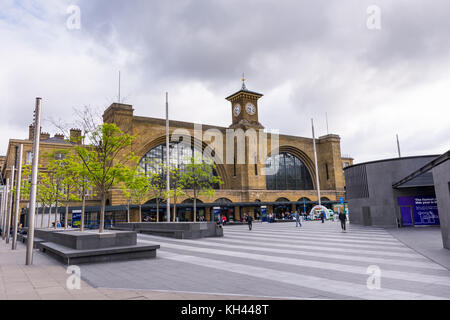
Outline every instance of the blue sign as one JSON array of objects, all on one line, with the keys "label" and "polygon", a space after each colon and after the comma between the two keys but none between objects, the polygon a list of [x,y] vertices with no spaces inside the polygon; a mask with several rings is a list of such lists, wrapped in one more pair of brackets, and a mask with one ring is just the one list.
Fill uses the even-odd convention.
[{"label": "blue sign", "polygon": [[81,212],[74,212],[76,211],[72,212],[72,227],[75,228],[79,228],[81,225]]},{"label": "blue sign", "polygon": [[[414,225],[439,225],[440,223],[438,209],[437,204],[437,200],[435,197],[423,196],[418,196],[414,197],[398,197],[398,204],[404,208],[403,210],[401,207],[402,221],[403,225],[410,225],[414,223]],[[411,218],[414,217],[414,220]]]},{"label": "blue sign", "polygon": [[261,208],[261,221],[263,222],[267,221],[267,207],[263,206]]},{"label": "blue sign", "polygon": [[344,204],[344,198],[342,197],[340,197],[339,200],[341,204]]},{"label": "blue sign", "polygon": [[213,210],[214,221],[218,221],[219,220],[219,216],[221,212],[221,208],[219,207],[214,207]]}]

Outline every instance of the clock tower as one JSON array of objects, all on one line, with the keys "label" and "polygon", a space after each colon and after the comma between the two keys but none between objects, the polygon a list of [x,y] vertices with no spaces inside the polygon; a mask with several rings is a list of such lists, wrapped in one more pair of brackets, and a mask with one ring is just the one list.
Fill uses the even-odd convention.
[{"label": "clock tower", "polygon": [[232,106],[232,125],[229,127],[232,129],[236,129],[240,128],[245,130],[250,128],[259,129],[265,128],[259,123],[258,118],[258,100],[263,96],[262,94],[250,91],[247,89],[245,83],[246,79],[244,77],[242,80],[243,84],[241,90],[237,92],[226,98],[226,100],[230,101]]}]

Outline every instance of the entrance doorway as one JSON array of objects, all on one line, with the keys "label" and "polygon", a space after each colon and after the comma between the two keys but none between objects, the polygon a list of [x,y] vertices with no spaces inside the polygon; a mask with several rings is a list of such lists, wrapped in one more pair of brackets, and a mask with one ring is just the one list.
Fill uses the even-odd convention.
[{"label": "entrance doorway", "polygon": [[[231,222],[235,220],[235,209],[233,205],[232,206],[232,201],[226,198],[221,198],[214,201],[215,207],[220,208],[220,213],[221,217],[225,216],[227,220],[226,219],[227,222]],[[214,218],[212,218],[212,221],[214,221]]]}]

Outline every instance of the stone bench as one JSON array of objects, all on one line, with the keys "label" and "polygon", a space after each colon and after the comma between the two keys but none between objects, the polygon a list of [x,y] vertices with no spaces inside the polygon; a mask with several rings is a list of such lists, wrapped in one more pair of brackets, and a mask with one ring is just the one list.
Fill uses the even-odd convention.
[{"label": "stone bench", "polygon": [[[38,249],[40,244],[44,242],[46,242],[46,240],[36,237],[34,237],[34,246],[33,244],[34,249]],[[25,233],[24,235],[19,235],[17,236],[17,240],[20,241],[25,244],[27,243],[28,237]]]},{"label": "stone bench", "polygon": [[182,230],[170,230],[150,229],[146,229],[144,230],[140,230],[139,233],[144,234],[155,235],[159,235],[172,238],[179,239],[184,239],[184,231]]},{"label": "stone bench", "polygon": [[148,223],[119,223],[115,225],[114,230],[132,230],[139,233],[158,235],[180,239],[196,239],[208,237],[223,237],[223,229],[218,227],[215,222],[185,222],[169,223],[163,222],[157,223],[152,222]]},{"label": "stone bench", "polygon": [[47,242],[39,243],[39,249],[43,252],[55,258],[66,265],[72,265],[88,263],[105,262],[139,259],[156,258],[156,249],[160,249],[160,245],[137,244],[129,246],[111,247],[106,248],[82,250],[73,249],[59,244]]}]

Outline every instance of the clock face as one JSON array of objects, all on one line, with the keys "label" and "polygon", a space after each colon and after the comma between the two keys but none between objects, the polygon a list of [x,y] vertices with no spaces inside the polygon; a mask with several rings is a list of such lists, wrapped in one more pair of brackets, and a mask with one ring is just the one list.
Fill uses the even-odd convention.
[{"label": "clock face", "polygon": [[235,105],[233,111],[234,109],[234,114],[236,117],[239,116],[240,112],[241,114],[241,106],[238,104]]},{"label": "clock face", "polygon": [[256,113],[256,109],[254,105],[252,103],[248,103],[246,106],[246,110],[249,115],[254,115]]}]

